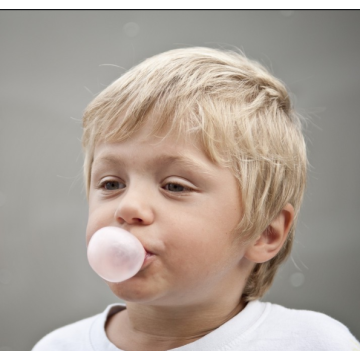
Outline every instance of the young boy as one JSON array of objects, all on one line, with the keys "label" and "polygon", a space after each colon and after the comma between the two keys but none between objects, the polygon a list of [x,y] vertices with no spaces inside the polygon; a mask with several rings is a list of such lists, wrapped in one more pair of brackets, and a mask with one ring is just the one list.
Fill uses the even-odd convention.
[{"label": "young boy", "polygon": [[98,229],[108,226],[120,227],[136,235],[148,253],[140,272],[122,283],[108,283],[110,290],[126,303],[110,305],[103,313],[56,330],[42,339],[33,350],[347,350],[360,349],[359,344],[345,326],[325,315],[316,312],[292,310],[258,300],[270,286],[279,265],[288,256],[293,242],[295,226],[305,186],[307,161],[305,145],[299,121],[291,106],[288,94],[283,84],[258,64],[236,53],[202,48],[191,48],[170,51],[148,59],[122,76],[95,98],[85,111],[83,143],[85,154],[84,168],[89,207],[89,217],[86,237],[88,242]]}]

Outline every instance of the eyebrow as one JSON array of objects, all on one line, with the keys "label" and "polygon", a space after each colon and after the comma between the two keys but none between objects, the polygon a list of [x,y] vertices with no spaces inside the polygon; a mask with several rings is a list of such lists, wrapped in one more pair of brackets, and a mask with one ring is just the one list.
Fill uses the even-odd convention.
[{"label": "eyebrow", "polygon": [[[182,165],[192,170],[205,174],[210,175],[210,173],[207,169],[208,167],[203,162],[194,160],[190,157],[182,155],[172,155],[162,154],[150,160],[149,167],[153,167],[155,164],[160,163],[163,165],[178,164]],[[104,162],[113,165],[126,167],[126,162],[120,157],[109,154],[105,155],[95,159],[91,167],[97,166]]]}]

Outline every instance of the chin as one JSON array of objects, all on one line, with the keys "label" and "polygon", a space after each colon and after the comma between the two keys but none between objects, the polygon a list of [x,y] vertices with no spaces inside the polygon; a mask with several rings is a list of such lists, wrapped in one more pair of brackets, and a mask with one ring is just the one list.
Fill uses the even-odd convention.
[{"label": "chin", "polygon": [[107,282],[107,283],[111,290],[118,298],[127,302],[141,303],[154,304],[158,303],[159,298],[162,298],[162,294],[156,286],[148,284],[144,279],[140,279],[135,276],[135,277],[120,283],[113,283]]}]

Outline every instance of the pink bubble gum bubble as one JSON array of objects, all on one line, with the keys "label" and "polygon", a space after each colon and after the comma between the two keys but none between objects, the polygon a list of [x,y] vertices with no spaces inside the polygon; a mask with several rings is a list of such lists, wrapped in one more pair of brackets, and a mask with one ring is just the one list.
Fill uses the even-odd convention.
[{"label": "pink bubble gum bubble", "polygon": [[146,252],[139,240],[132,234],[120,228],[114,227],[105,227],[98,230],[92,237],[88,245],[87,254],[90,265],[99,276],[108,281],[115,283],[124,281],[134,276],[141,268],[145,258]]}]

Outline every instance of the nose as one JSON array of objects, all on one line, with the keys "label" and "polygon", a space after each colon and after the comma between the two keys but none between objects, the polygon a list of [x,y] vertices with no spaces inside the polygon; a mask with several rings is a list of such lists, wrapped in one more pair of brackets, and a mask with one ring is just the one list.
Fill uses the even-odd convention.
[{"label": "nose", "polygon": [[121,224],[138,225],[150,225],[154,220],[154,210],[151,205],[151,200],[145,188],[140,186],[136,187],[129,186],[126,190],[118,199],[118,204],[114,214],[116,221]]}]

